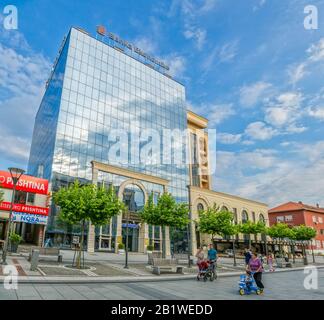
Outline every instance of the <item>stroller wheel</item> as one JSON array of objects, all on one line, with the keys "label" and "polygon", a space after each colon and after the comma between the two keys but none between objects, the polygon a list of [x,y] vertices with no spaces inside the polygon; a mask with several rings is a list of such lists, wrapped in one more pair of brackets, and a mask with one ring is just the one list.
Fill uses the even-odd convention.
[{"label": "stroller wheel", "polygon": [[200,281],[200,277],[198,275],[197,277],[197,281]]},{"label": "stroller wheel", "polygon": [[239,292],[239,293],[241,296],[245,294],[244,289],[240,289]]},{"label": "stroller wheel", "polygon": [[205,283],[207,281],[207,277],[205,275],[203,279],[204,281]]}]

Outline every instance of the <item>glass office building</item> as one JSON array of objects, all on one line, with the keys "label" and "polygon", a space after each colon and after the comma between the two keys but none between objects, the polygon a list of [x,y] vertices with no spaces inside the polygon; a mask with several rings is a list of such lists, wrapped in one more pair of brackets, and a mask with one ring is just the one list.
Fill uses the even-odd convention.
[{"label": "glass office building", "polygon": [[[111,172],[99,172],[96,182],[107,185],[112,184],[118,189],[124,184],[122,197],[133,214],[130,226],[132,230],[130,243],[132,251],[143,251],[148,243],[159,248],[161,237],[159,227],[147,226],[142,230],[136,214],[144,204],[146,196],[152,192],[158,196],[164,189],[165,185],[148,177],[155,177],[167,181],[167,190],[173,194],[178,201],[188,201],[189,170],[187,164],[164,163],[162,159],[164,152],[164,129],[177,129],[184,131],[187,127],[187,115],[185,103],[185,87],[165,74],[162,67],[158,66],[139,54],[132,52],[120,42],[108,37],[98,39],[79,29],[72,28],[64,40],[47,85],[45,93],[36,117],[28,168],[28,174],[45,177],[51,181],[53,191],[77,178],[85,182],[93,182],[92,169],[92,161],[124,169],[124,175]],[[116,217],[109,225],[95,229],[95,247],[101,249],[112,249],[119,242],[123,241],[126,220],[122,217],[120,222]],[[65,226],[57,220],[57,209],[53,205],[47,229],[47,237],[51,237],[55,245],[69,247],[72,235],[79,232],[77,226]],[[153,139],[149,133],[153,131],[159,133],[161,138],[158,144],[160,146],[159,163],[145,163],[139,158],[136,146],[143,147]],[[122,134],[126,134],[126,146],[115,153],[115,157],[109,157],[113,146],[120,142]],[[175,136],[172,143],[185,148],[182,136]],[[133,137],[144,132],[148,134],[139,138],[138,144],[134,144]],[[138,184],[134,183],[133,174],[141,174],[148,179],[138,178]],[[155,151],[153,149],[146,152],[150,157]]]}]

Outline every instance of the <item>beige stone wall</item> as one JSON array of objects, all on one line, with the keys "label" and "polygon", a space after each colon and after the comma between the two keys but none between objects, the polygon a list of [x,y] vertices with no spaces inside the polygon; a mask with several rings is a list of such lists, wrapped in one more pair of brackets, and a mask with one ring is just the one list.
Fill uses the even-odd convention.
[{"label": "beige stone wall", "polygon": [[[220,208],[223,206],[229,210],[233,212],[235,207],[237,214],[237,222],[240,223],[242,222],[242,213],[244,210],[247,212],[249,220],[253,222],[253,211],[255,214],[255,222],[259,221],[261,213],[264,218],[267,225],[269,225],[268,212],[268,206],[263,203],[223,193],[210,190],[203,189],[191,186],[190,191],[192,219],[197,221],[199,220],[197,206],[200,202],[205,208],[212,206],[216,203]],[[193,253],[197,252],[196,251],[197,241],[193,225],[192,230],[192,243]],[[210,243],[211,236],[202,234],[200,241],[206,243]],[[240,239],[244,239],[242,235],[239,235]],[[260,240],[262,236],[258,235],[258,240]]]}]

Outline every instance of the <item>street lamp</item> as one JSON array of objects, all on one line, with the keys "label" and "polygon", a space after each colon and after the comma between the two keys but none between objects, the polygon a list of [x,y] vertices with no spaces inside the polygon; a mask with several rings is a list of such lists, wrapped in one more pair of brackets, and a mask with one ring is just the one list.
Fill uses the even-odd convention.
[{"label": "street lamp", "polygon": [[3,249],[2,258],[2,264],[6,264],[6,258],[8,249],[9,235],[11,228],[12,213],[14,202],[15,196],[16,186],[19,180],[24,173],[25,171],[21,169],[17,168],[8,168],[9,171],[12,179],[13,185],[12,197],[11,200],[9,217],[8,226],[6,229],[5,234],[5,241]]},{"label": "street lamp", "polygon": [[124,268],[126,269],[130,268],[128,266],[128,246],[129,230],[129,210],[127,210],[126,215],[126,238],[125,255],[125,264]]}]

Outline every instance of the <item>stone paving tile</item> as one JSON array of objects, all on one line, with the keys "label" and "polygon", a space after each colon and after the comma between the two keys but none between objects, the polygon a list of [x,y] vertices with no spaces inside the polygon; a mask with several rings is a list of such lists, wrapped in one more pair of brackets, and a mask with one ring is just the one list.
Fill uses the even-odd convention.
[{"label": "stone paving tile", "polygon": [[64,300],[83,300],[86,298],[82,294],[69,285],[59,285],[53,284],[52,286],[62,295]]},{"label": "stone paving tile", "polygon": [[33,285],[30,285],[18,284],[18,288],[16,291],[17,295],[19,300],[25,298],[36,298],[41,299],[41,297]]},{"label": "stone paving tile", "polygon": [[108,290],[107,289],[106,287],[97,287],[92,290],[106,299],[111,300],[121,300],[128,299],[126,294],[122,295],[120,292],[120,289],[116,288],[114,289],[112,288]]},{"label": "stone paving tile", "polygon": [[[141,300],[145,299],[145,296],[138,292],[139,293],[134,293],[127,288],[120,284],[112,284],[114,285],[108,284],[101,286],[106,289],[107,292],[107,288],[109,293],[108,298],[112,299]],[[110,295],[113,295],[113,297],[110,297]],[[98,289],[95,290],[98,291]]]},{"label": "stone paving tile", "polygon": [[93,300],[106,300],[106,298],[102,295],[93,290],[96,287],[90,287],[87,285],[73,285],[73,289],[77,291],[82,293],[82,294],[86,299]]},{"label": "stone paving tile", "polygon": [[59,292],[56,288],[51,285],[47,285],[41,284],[35,285],[34,283],[34,287],[41,297],[45,300],[52,300],[63,299],[63,295],[59,293]]},{"label": "stone paving tile", "polygon": [[0,300],[17,300],[17,297],[16,290],[8,290],[2,287],[1,286],[0,293]]}]

